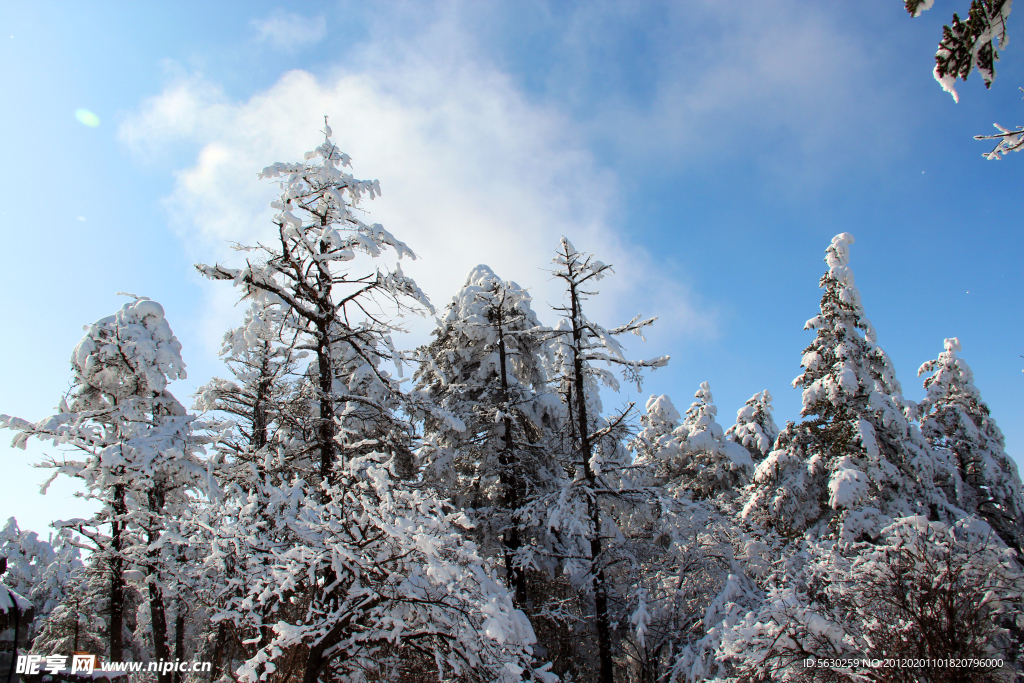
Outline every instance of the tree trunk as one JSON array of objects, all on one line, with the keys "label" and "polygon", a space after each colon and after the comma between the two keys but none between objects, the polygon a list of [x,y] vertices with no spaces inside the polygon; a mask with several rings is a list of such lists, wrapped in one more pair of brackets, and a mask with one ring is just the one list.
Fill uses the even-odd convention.
[{"label": "tree trunk", "polygon": [[263,342],[260,372],[253,412],[252,433],[251,442],[254,450],[258,450],[264,447],[268,442],[268,412],[267,405],[269,401],[271,386],[270,368],[269,367],[271,347],[269,342]]},{"label": "tree trunk", "polygon": [[[320,407],[319,414],[318,437],[320,453],[320,478],[330,486],[336,482],[334,474],[336,446],[335,439],[336,431],[333,394],[333,365],[331,357],[330,328],[335,313],[331,298],[331,282],[320,273],[319,277],[317,307],[321,314],[330,314],[331,318],[316,321],[317,357],[319,368],[318,388]],[[322,642],[309,648],[302,683],[315,683],[328,663],[324,656],[326,644]],[[335,583],[337,576],[329,564],[323,571],[325,588]],[[324,595],[324,602],[330,605],[335,599],[336,587],[331,595]],[[327,244],[320,242],[320,253],[327,252]],[[326,215],[320,217],[321,226],[326,225]],[[327,496],[326,491],[323,495],[325,503]],[[313,591],[318,590],[314,584]]]},{"label": "tree trunk", "polygon": [[[155,659],[162,661],[170,661],[170,653],[167,638],[167,625],[165,607],[161,587],[151,580],[148,585],[151,625]],[[161,672],[158,676],[159,683],[170,683],[171,679],[170,672]]]},{"label": "tree trunk", "polygon": [[[170,651],[167,637],[168,633],[165,604],[161,586],[159,584],[159,571],[155,568],[160,565],[160,550],[152,550],[147,553],[150,566],[147,584],[148,588],[152,637],[155,658],[160,661],[170,661]],[[150,527],[147,531],[147,539],[151,548],[160,540],[160,532],[155,526],[163,511],[163,492],[160,484],[155,484],[148,494],[149,510],[151,517],[149,521]],[[161,669],[158,678],[159,683],[171,683],[171,672],[165,672]]]},{"label": "tree trunk", "polygon": [[570,280],[573,350],[573,377],[582,457],[585,476],[592,492],[588,496],[588,510],[593,526],[593,536],[590,543],[592,568],[598,568],[594,575],[594,584],[596,627],[598,637],[600,670],[599,683],[614,683],[614,667],[611,644],[611,627],[609,618],[606,579],[602,564],[601,519],[599,500],[593,490],[598,483],[591,467],[592,447],[588,426],[583,365],[580,350],[582,342],[582,330],[580,324],[580,304],[576,284]]},{"label": "tree trunk", "polygon": [[[179,598],[177,601],[175,620],[175,646],[174,657],[179,662],[184,661],[185,643],[185,622],[186,604],[184,600]],[[179,671],[174,671],[174,683],[181,683],[183,674]]]},{"label": "tree trunk", "polygon": [[75,607],[75,620],[74,631],[73,652],[78,652],[80,649],[79,645],[80,631],[80,601],[76,598],[74,603]]},{"label": "tree trunk", "polygon": [[318,389],[320,405],[318,431],[318,444],[320,452],[320,463],[319,472],[321,479],[330,485],[334,483],[335,433],[333,391],[333,375],[330,354],[329,323],[317,324],[317,359],[319,367]]},{"label": "tree trunk", "polygon": [[125,592],[125,584],[123,576],[124,566],[122,554],[124,526],[123,517],[126,513],[125,491],[123,484],[114,484],[112,508],[115,516],[111,523],[111,540],[110,544],[111,556],[108,563],[110,571],[108,654],[110,661],[123,661],[123,627]]},{"label": "tree trunk", "polygon": [[310,648],[303,676],[303,683],[316,683],[326,663],[323,657],[323,646],[319,645]]},{"label": "tree trunk", "polygon": [[504,444],[499,454],[500,478],[503,490],[504,504],[511,518],[503,533],[504,556],[506,572],[510,586],[513,590],[516,606],[521,608],[526,603],[526,590],[524,574],[521,567],[515,567],[514,558],[521,544],[519,530],[514,517],[519,508],[519,487],[512,421],[510,412],[506,349],[504,335],[504,322],[500,305],[497,311],[498,342],[503,410]]},{"label": "tree trunk", "polygon": [[227,635],[226,622],[222,620],[218,625],[214,649],[212,657],[211,676],[210,681],[216,681],[219,677],[222,657]]}]

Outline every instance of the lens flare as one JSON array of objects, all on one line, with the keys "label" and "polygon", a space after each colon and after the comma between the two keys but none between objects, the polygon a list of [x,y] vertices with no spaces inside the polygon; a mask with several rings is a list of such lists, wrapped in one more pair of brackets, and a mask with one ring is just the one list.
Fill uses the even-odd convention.
[{"label": "lens flare", "polygon": [[74,116],[83,124],[89,127],[96,127],[100,125],[100,120],[98,116],[92,112],[86,109],[77,109]]}]

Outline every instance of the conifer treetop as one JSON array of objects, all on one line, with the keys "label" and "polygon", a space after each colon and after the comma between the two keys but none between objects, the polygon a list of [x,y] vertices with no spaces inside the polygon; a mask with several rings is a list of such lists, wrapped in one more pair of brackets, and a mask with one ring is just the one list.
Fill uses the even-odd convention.
[{"label": "conifer treetop", "polygon": [[793,380],[793,387],[802,387],[803,416],[817,414],[827,418],[833,407],[840,407],[856,399],[877,403],[878,399],[870,399],[873,392],[902,398],[902,389],[887,355],[877,344],[877,335],[865,313],[849,262],[849,245],[854,244],[854,237],[847,232],[835,236],[826,251],[825,259],[828,269],[819,282],[819,287],[825,290],[820,303],[820,314],[807,321],[805,329],[817,331],[817,337],[805,350],[801,362],[805,371]]},{"label": "conifer treetop", "polygon": [[920,404],[922,431],[938,457],[946,456],[949,462],[945,485],[953,502],[968,512],[979,516],[989,523],[1007,545],[1018,549],[1024,546],[1024,493],[1016,464],[1005,451],[1004,437],[973,381],[973,374],[967,363],[956,354],[961,350],[959,338],[944,339],[944,351],[935,359],[924,363],[919,370],[919,375],[927,375],[923,384],[929,394]]},{"label": "conifer treetop", "polygon": [[124,398],[128,396],[162,392],[173,379],[186,378],[185,365],[181,356],[181,346],[168,325],[162,305],[145,297],[136,297],[134,302],[126,304],[116,314],[105,317],[85,328],[86,333],[73,352],[71,361],[75,374],[75,382],[85,390],[94,390],[111,397]]},{"label": "conifer treetop", "polygon": [[772,415],[772,395],[765,390],[752,396],[737,412],[736,423],[726,431],[726,437],[746,447],[753,457],[759,458],[767,455],[779,433]]},{"label": "conifer treetop", "polygon": [[847,232],[833,237],[824,257],[828,268],[818,284],[823,291],[819,315],[809,320],[805,328],[815,330],[817,336],[805,350],[801,363],[805,371],[792,382],[803,389],[803,416],[810,418],[799,424],[788,424],[754,474],[755,487],[744,509],[744,517],[758,517],[784,530],[801,531],[818,526],[817,535],[849,541],[876,537],[880,528],[894,517],[922,514],[948,517],[955,514],[933,480],[943,465],[935,460],[914,421],[916,405],[904,399],[890,359],[877,344],[875,332],[865,314],[849,263],[849,246],[855,241]]},{"label": "conifer treetop", "polygon": [[[363,254],[376,259],[391,251],[399,258],[417,259],[415,252],[378,223],[366,224],[355,215],[364,196],[373,199],[381,194],[379,180],[361,180],[342,170],[351,166],[351,157],[341,152],[331,138],[333,133],[325,118],[324,141],[297,163],[275,162],[257,174],[260,179],[278,179],[282,192],[269,206],[278,211],[271,220],[279,227],[278,245],[236,246],[238,251],[258,253],[259,258],[248,258],[245,269],[197,264],[197,271],[211,279],[230,280],[243,288],[245,296],[273,302],[283,301],[305,319],[318,322],[329,322],[344,305],[366,292],[382,293],[395,301],[411,301],[433,313],[429,300],[412,279],[404,275],[399,264],[389,273],[378,272],[362,276],[350,275],[344,265]],[[344,293],[325,294],[325,288],[344,287]],[[338,297],[341,301],[327,301],[325,297]]]}]

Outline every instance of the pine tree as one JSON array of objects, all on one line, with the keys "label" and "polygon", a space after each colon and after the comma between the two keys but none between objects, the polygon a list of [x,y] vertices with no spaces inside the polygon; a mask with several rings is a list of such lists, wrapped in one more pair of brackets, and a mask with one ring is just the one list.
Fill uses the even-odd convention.
[{"label": "pine tree", "polygon": [[[277,163],[262,170],[261,178],[283,177],[274,223],[279,237],[272,246],[241,248],[258,253],[242,269],[199,265],[200,272],[213,279],[233,281],[247,297],[265,306],[280,306],[284,323],[296,336],[295,348],[314,352],[307,370],[314,428],[307,446],[314,454],[314,469],[304,477],[265,478],[262,486],[231,497],[214,536],[209,569],[233,562],[243,592],[217,607],[214,619],[260,635],[259,648],[236,672],[247,681],[301,677],[304,683],[348,677],[393,678],[410,662],[431,662],[440,677],[462,675],[495,681],[529,672],[530,627],[471,543],[463,541],[459,527],[472,524],[440,500],[403,482],[411,474],[413,427],[401,416],[430,409],[400,391],[399,381],[381,366],[392,359],[400,374],[403,357],[393,349],[388,305],[400,310],[433,310],[422,291],[397,268],[392,272],[352,272],[357,253],[377,259],[390,250],[400,257],[415,255],[379,224],[366,225],[354,216],[361,197],[379,195],[378,181],[359,181],[341,170],[351,160],[331,142],[332,130],[325,125],[324,142],[300,163]],[[249,549],[233,557],[232,547]]]},{"label": "pine tree", "polygon": [[956,355],[962,346],[957,338],[944,339],[944,350],[936,359],[924,363],[918,371],[919,375],[928,375],[924,381],[927,397],[919,404],[922,432],[938,457],[949,461],[943,483],[950,501],[968,513],[983,518],[1009,547],[1024,551],[1024,496],[1017,465],[1004,451],[1004,438],[973,380],[973,373],[965,361]]},{"label": "pine tree", "polygon": [[388,442],[397,423],[388,416],[388,405],[396,391],[396,380],[379,367],[383,359],[396,358],[390,338],[393,328],[381,307],[384,302],[403,310],[433,310],[423,292],[396,266],[395,272],[383,273],[379,270],[358,274],[345,265],[361,253],[377,259],[390,250],[399,258],[417,256],[379,224],[366,225],[355,216],[363,196],[376,197],[380,192],[379,181],[359,180],[340,169],[350,165],[350,158],[331,142],[332,131],[326,124],[324,143],[306,154],[304,163],[277,163],[263,169],[260,178],[281,178],[282,195],[270,205],[280,212],[274,218],[278,238],[276,246],[238,247],[241,251],[256,252],[259,258],[249,258],[244,269],[197,265],[199,272],[212,279],[230,281],[242,288],[246,299],[284,306],[286,316],[301,335],[299,347],[314,351],[315,363],[308,368],[315,383],[317,409],[315,442],[318,453],[317,478],[330,485],[343,456],[363,454],[375,448],[394,450],[409,458],[408,449],[399,442]]},{"label": "pine tree", "polygon": [[221,482],[237,480],[244,485],[271,471],[307,476],[312,473],[312,462],[308,455],[292,452],[287,457],[281,452],[289,443],[307,443],[311,420],[308,407],[308,378],[300,375],[298,364],[309,352],[296,350],[300,335],[288,322],[280,306],[253,302],[245,313],[242,325],[224,334],[221,355],[233,379],[213,378],[196,392],[195,408],[224,418],[216,446],[221,459],[218,475]]},{"label": "pine tree", "polygon": [[[475,266],[439,322],[434,341],[420,350],[416,386],[437,408],[436,415],[425,413],[424,445],[419,452],[424,479],[470,515],[484,552],[498,554],[503,560],[507,579],[520,607],[528,602],[524,565],[533,561],[532,543],[525,541],[516,514],[533,499],[557,486],[558,463],[552,458],[549,440],[563,420],[561,404],[546,391],[545,361],[547,333],[531,308],[529,294],[515,283],[501,280],[486,265]],[[529,556],[518,557],[521,549]]]},{"label": "pine tree", "polygon": [[[723,495],[734,498],[736,490],[747,484],[753,472],[753,462],[747,450],[735,442],[725,438],[725,433],[716,420],[717,411],[708,383],[704,382],[695,394],[696,400],[687,411],[680,424],[671,431],[671,436],[665,435],[646,446],[647,453],[641,462],[653,466],[656,477],[669,491],[678,495],[684,492],[696,499],[708,499]],[[669,415],[676,412],[667,396],[647,404]],[[657,422],[661,416],[647,417],[648,426]]]},{"label": "pine tree", "polygon": [[146,630],[155,658],[169,659],[166,614],[167,588],[174,582],[173,537],[165,534],[168,518],[180,515],[182,509],[206,485],[205,470],[195,458],[199,443],[192,433],[193,419],[166,388],[170,380],[185,376],[180,344],[173,335],[159,304],[140,296],[90,327],[72,355],[74,378],[70,405],[62,398],[59,413],[36,423],[0,415],[0,424],[19,432],[13,444],[22,447],[30,436],[50,440],[84,456],[82,460],[51,460],[43,465],[54,469],[53,477],[65,474],[83,480],[87,498],[98,500],[102,509],[89,519],[58,524],[87,538],[93,560],[106,576],[107,654],[113,660],[123,659],[128,575],[137,576],[148,597],[150,627]]},{"label": "pine tree", "polygon": [[577,588],[593,600],[594,625],[598,643],[597,663],[599,683],[612,683],[615,669],[613,643],[614,592],[607,568],[621,556],[615,550],[621,535],[613,508],[647,503],[647,491],[633,493],[624,473],[632,466],[623,442],[629,436],[626,421],[629,409],[613,417],[602,417],[598,383],[617,390],[618,382],[610,371],[594,366],[598,361],[621,369],[626,379],[640,385],[642,370],[666,365],[668,357],[637,361],[627,360],[616,336],[630,332],[642,337],[643,329],[655,321],[638,316],[621,327],[606,329],[590,321],[582,310],[587,299],[596,293],[589,288],[611,271],[611,267],[577,250],[563,237],[556,257],[554,275],[564,282],[568,303],[556,309],[563,316],[551,334],[555,353],[550,377],[563,398],[567,414],[564,466],[569,474],[562,489],[546,504],[547,527],[563,547],[565,573],[575,580]]},{"label": "pine tree", "polygon": [[[272,638],[272,610],[283,607],[269,600],[254,609],[248,596],[252,575],[265,571],[262,567],[268,557],[299,542],[292,529],[279,522],[279,492],[291,486],[295,478],[315,478],[317,459],[311,455],[311,445],[315,445],[316,425],[308,406],[317,397],[309,377],[299,371],[298,364],[309,352],[295,350],[301,336],[278,305],[254,301],[245,313],[242,325],[225,333],[221,354],[234,380],[215,378],[197,391],[196,408],[222,419],[211,426],[218,434],[211,461],[221,494],[198,511],[203,524],[192,527],[193,547],[205,549],[204,571],[195,576],[193,591],[199,597],[202,607],[193,617],[207,660],[212,662],[214,680],[223,671],[233,671],[269,644]],[[246,518],[259,533],[236,535],[235,521]],[[211,624],[208,617],[225,611],[231,616]]]},{"label": "pine tree", "polygon": [[[759,464],[743,510],[743,522],[769,542],[775,532],[783,537],[772,550],[777,561],[759,579],[765,598],[745,618],[724,622],[718,656],[742,680],[795,680],[808,674],[796,665],[804,658],[880,657],[879,642],[892,643],[908,656],[929,657],[940,648],[935,634],[919,638],[910,631],[938,628],[935,615],[943,612],[944,637],[964,625],[971,633],[1007,634],[996,623],[1003,613],[985,608],[983,596],[975,590],[986,575],[1007,578],[1006,551],[989,536],[990,527],[957,505],[942,489],[955,490],[958,475],[944,443],[930,447],[913,421],[918,406],[902,399],[900,386],[865,314],[849,266],[850,235],[836,235],[826,252],[827,271],[821,280],[821,313],[806,324],[817,334],[802,356],[803,372],[793,383],[803,389],[803,423],[786,425],[768,456]],[[940,397],[954,376],[955,358],[948,356],[924,367],[938,370],[932,401]],[[989,636],[967,637],[966,631],[953,638],[961,652],[974,652]],[[957,586],[967,568],[973,574],[962,592]],[[925,423],[933,435],[942,431],[930,417]],[[915,534],[914,548],[907,550],[908,529]],[[971,547],[953,552],[950,546],[965,543]],[[907,586],[930,585],[924,593]],[[999,590],[1011,591],[1012,577]],[[894,557],[897,568],[882,566]],[[936,412],[927,400],[924,412]]]},{"label": "pine tree", "polygon": [[[986,88],[990,87],[995,78],[995,64],[999,59],[998,50],[1004,49],[1008,43],[1007,24],[1012,4],[1012,0],[971,0],[966,22],[961,20],[958,14],[954,13],[951,24],[943,26],[943,34],[935,56],[936,65],[932,73],[941,86],[958,102],[958,95],[954,86],[957,78],[965,80],[975,68],[981,73]],[[975,135],[975,140],[997,140],[996,146],[989,152],[982,154],[987,160],[999,160],[1009,153],[1024,150],[1024,127],[1019,126],[1012,130],[994,122],[993,126],[1000,132],[990,135]],[[932,6],[933,0],[905,0],[906,9],[914,18]]]},{"label": "pine tree", "polygon": [[912,419],[915,407],[902,398],[902,390],[886,353],[878,346],[874,329],[866,317],[849,263],[850,234],[838,234],[825,252],[828,270],[821,279],[821,313],[807,322],[805,329],[816,330],[816,338],[804,351],[801,363],[805,371],[794,380],[794,386],[803,387],[803,416],[811,418],[799,424],[789,423],[778,437],[774,450],[759,464],[754,479],[755,485],[743,516],[787,534],[813,531],[813,535],[853,540],[873,537],[893,518],[923,514],[934,518],[953,519],[956,515],[934,482],[938,467]]},{"label": "pine tree", "polygon": [[632,587],[638,609],[629,617],[635,629],[623,642],[635,668],[635,680],[646,682],[663,680],[700,681],[723,671],[715,658],[724,621],[735,619],[742,608],[758,605],[756,584],[746,575],[744,558],[735,554],[756,552],[761,544],[744,539],[729,516],[733,502],[752,474],[753,463],[746,448],[728,439],[715,419],[716,409],[706,381],[695,394],[696,399],[683,418],[667,396],[651,397],[641,421],[643,428],[631,445],[636,455],[633,479],[646,482],[649,501],[645,515],[632,515],[625,534],[630,540],[630,555],[641,560],[623,583]]},{"label": "pine tree", "polygon": [[726,431],[726,437],[746,447],[755,461],[763,459],[769,453],[780,431],[773,420],[772,396],[766,389],[754,395],[738,410],[735,424]]},{"label": "pine tree", "polygon": [[68,531],[62,529],[48,541],[39,538],[35,532],[20,529],[15,518],[11,517],[0,533],[0,556],[7,559],[7,571],[3,578],[5,584],[31,601],[34,609],[34,619],[28,634],[28,643],[32,642],[51,614],[58,606],[79,573],[84,569],[79,550]]}]

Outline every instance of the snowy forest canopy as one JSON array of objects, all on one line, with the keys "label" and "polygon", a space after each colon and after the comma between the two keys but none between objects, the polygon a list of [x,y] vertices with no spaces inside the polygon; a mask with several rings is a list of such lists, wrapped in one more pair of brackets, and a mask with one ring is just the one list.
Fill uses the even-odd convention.
[{"label": "snowy forest canopy", "polygon": [[[376,266],[383,257],[417,258],[410,248],[382,226],[359,221],[359,204],[380,194],[378,182],[354,179],[327,126],[323,143],[297,163],[274,163],[259,174],[280,185],[273,241],[240,248],[238,265],[197,265],[201,275],[236,286],[247,306],[243,323],[224,336],[225,377],[200,388],[190,412],[167,389],[186,374],[180,347],[160,305],[141,296],[90,326],[72,355],[72,387],[54,415],[35,422],[0,415],[21,447],[32,436],[63,447],[64,457],[43,463],[53,474],[77,479],[98,510],[89,518],[57,521],[49,542],[9,521],[0,534],[6,586],[33,603],[32,651],[44,655],[87,651],[114,660],[211,660],[211,674],[162,673],[158,681],[542,681],[658,682],[804,680],[1014,680],[1024,626],[1021,565],[1024,501],[1020,477],[954,338],[918,370],[928,394],[919,404],[908,401],[865,313],[850,266],[851,234],[838,234],[826,248],[820,311],[805,326],[816,335],[801,357],[802,420],[777,427],[768,390],[755,394],[724,424],[705,381],[686,410],[664,395],[650,397],[643,410],[606,411],[599,391],[634,384],[669,358],[630,359],[620,340],[655,323],[641,316],[609,328],[589,319],[588,306],[611,267],[562,238],[550,270],[566,292],[555,326],[541,325],[527,291],[481,264],[440,313],[402,269]],[[865,666],[807,669],[806,659],[956,658],[1000,661],[959,671],[930,665],[890,672]],[[395,348],[395,315],[408,312],[437,315],[431,342],[411,352]]]}]

